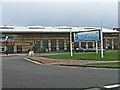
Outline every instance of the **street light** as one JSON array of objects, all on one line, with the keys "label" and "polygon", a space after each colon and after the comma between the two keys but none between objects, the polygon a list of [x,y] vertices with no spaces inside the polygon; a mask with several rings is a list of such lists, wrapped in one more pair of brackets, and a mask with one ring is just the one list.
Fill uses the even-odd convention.
[{"label": "street light", "polygon": [[5,37],[6,49],[6,53],[8,56],[8,49],[7,45],[8,41],[7,43],[8,39],[8,36]]},{"label": "street light", "polygon": [[72,28],[70,26],[70,46],[71,58],[73,56],[72,47],[72,31],[71,30]]}]

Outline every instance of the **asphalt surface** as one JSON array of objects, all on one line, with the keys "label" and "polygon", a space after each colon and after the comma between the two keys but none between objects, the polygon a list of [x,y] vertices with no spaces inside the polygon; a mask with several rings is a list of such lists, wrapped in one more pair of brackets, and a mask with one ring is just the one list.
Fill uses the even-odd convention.
[{"label": "asphalt surface", "polygon": [[2,87],[5,88],[86,88],[97,87],[101,87],[101,88],[106,85],[111,85],[120,83],[118,81],[118,70],[113,69],[105,69],[87,68],[73,67],[47,66],[37,65],[30,62],[24,60],[25,57],[23,56],[9,56],[7,57],[3,57],[2,60]]}]

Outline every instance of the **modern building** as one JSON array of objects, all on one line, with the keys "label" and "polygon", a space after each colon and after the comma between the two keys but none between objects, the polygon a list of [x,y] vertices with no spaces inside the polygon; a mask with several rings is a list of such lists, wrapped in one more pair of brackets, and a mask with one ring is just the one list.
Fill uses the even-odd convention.
[{"label": "modern building", "polygon": [[[28,50],[32,49],[36,50],[36,52],[61,52],[69,51],[70,49],[70,28],[72,33],[72,39],[74,34],[74,33],[79,32],[84,32],[99,29],[101,28],[93,27],[76,27],[58,26],[28,26],[24,27],[12,26],[0,26],[0,33],[1,31],[0,38],[0,43],[1,51],[5,51],[7,47],[9,53],[23,53],[28,52]],[[114,30],[103,28],[103,39],[104,49],[113,50],[119,49],[118,31],[116,29]],[[74,42],[74,40],[72,40],[73,42],[72,41],[73,46],[73,50],[75,50],[77,48],[94,48],[96,47],[96,43],[95,41],[87,42]],[[98,47],[100,47],[100,42],[98,42]]]},{"label": "modern building", "polygon": [[118,48],[120,49],[120,28],[114,28],[112,29],[118,31],[118,35],[119,33],[118,37],[118,41],[119,45],[118,44],[119,47]]}]

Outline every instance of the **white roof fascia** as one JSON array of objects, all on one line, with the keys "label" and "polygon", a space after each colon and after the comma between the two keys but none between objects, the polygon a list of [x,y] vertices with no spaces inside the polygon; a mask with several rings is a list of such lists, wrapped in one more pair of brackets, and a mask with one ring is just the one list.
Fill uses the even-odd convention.
[{"label": "white roof fascia", "polygon": [[[45,29],[30,29],[27,27],[14,27],[14,29],[0,29],[0,32],[4,32],[8,33],[6,32],[11,33],[15,33],[13,32],[20,33],[30,33],[28,32],[32,33],[37,32],[39,33],[44,32],[45,33],[46,32],[50,33],[48,32],[70,32],[70,29],[59,29],[57,27],[53,27],[49,26],[51,27],[45,27]],[[99,29],[101,28],[89,27],[70,27],[72,28],[71,31],[74,32],[81,32],[90,31],[98,29]],[[101,29],[103,30],[103,33],[117,33],[118,31],[110,29],[105,28]],[[93,29],[89,29],[90,28],[94,28]],[[87,28],[88,28],[88,29],[84,29]],[[11,27],[13,27],[12,25]],[[61,27],[63,28],[63,26]],[[65,26],[64,28],[66,28]]]}]

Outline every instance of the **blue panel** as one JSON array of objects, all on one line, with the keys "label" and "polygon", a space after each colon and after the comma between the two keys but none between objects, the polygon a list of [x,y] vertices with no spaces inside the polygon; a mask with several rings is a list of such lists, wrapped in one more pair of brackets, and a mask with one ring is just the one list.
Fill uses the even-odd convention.
[{"label": "blue panel", "polygon": [[74,34],[74,42],[78,42],[89,41],[99,41],[99,31],[92,31],[90,32],[86,32],[78,33]]}]

